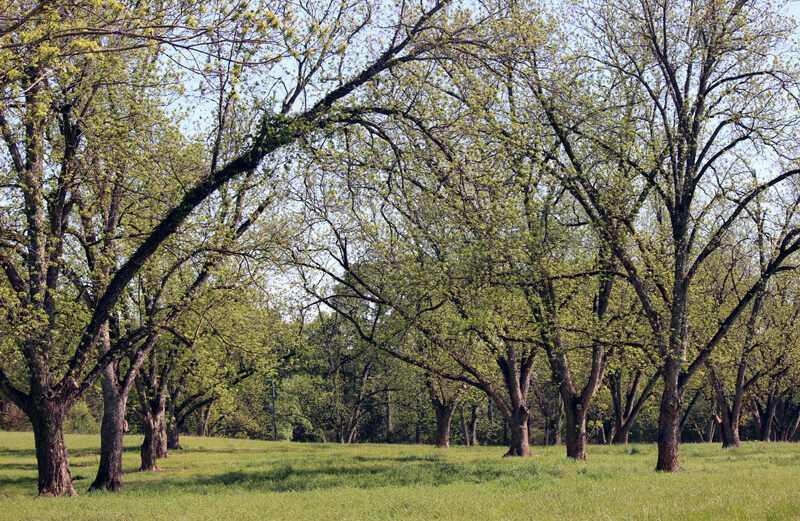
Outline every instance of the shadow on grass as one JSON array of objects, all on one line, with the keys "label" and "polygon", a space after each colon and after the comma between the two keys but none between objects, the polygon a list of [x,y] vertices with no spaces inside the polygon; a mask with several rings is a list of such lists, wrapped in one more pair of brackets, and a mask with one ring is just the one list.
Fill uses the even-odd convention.
[{"label": "shadow on grass", "polygon": [[36,463],[4,463],[0,464],[0,468],[4,471],[10,471],[14,470],[21,471],[38,471],[38,467]]},{"label": "shadow on grass", "polygon": [[37,487],[38,479],[35,477],[16,477],[12,478],[4,477],[0,477],[0,489],[6,486],[22,486],[28,488],[33,487],[34,489]]},{"label": "shadow on grass", "polygon": [[436,461],[433,457],[403,457],[399,458],[362,458],[376,461],[376,463],[334,464],[324,464],[309,468],[296,468],[286,463],[269,470],[237,471],[171,483],[172,487],[198,488],[235,487],[251,490],[280,492],[340,488],[344,487],[366,489],[390,486],[439,486],[459,482],[483,483],[502,479],[523,480],[546,476],[559,476],[563,473],[555,468],[538,466],[530,459],[526,465],[518,465],[510,468],[503,464],[493,463],[462,464]]},{"label": "shadow on grass", "polygon": [[35,458],[36,454],[35,449],[9,449],[11,448],[0,447],[0,456],[9,456],[23,458]]}]

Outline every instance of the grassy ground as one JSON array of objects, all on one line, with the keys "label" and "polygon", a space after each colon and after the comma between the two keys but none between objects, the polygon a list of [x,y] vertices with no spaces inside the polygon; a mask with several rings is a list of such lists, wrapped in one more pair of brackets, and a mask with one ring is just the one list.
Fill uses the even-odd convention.
[{"label": "grassy ground", "polygon": [[475,521],[490,520],[800,520],[800,445],[748,443],[741,448],[723,451],[716,445],[683,445],[680,459],[686,471],[678,474],[655,474],[655,446],[643,445],[620,447],[590,447],[588,462],[566,461],[563,448],[536,448],[539,457],[527,459],[502,459],[503,447],[436,449],[424,446],[301,444],[183,437],[184,448],[161,462],[163,473],[137,473],[139,436],[127,436],[124,463],[126,492],[119,494],[86,492],[97,468],[98,436],[70,435],[67,442],[78,498],[36,499],[36,466],[31,433],[0,433],[0,520],[261,520],[265,519],[326,520],[442,519]]}]

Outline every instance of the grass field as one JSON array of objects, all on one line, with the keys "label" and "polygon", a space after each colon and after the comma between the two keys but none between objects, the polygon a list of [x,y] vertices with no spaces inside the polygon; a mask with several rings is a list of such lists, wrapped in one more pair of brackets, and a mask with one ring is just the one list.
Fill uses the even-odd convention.
[{"label": "grass field", "polygon": [[304,444],[182,437],[183,451],[174,451],[170,458],[161,461],[162,473],[137,473],[139,436],[127,436],[124,462],[126,491],[121,494],[85,492],[97,471],[99,437],[78,434],[66,436],[78,498],[36,499],[36,466],[31,433],[0,433],[0,520],[293,520],[514,520],[800,520],[800,445],[747,443],[742,448],[724,451],[717,445],[684,445],[681,450],[683,474],[655,474],[655,446],[590,447],[588,462],[566,461],[563,447],[536,448],[539,458],[503,460],[501,447],[435,449],[427,446]]}]

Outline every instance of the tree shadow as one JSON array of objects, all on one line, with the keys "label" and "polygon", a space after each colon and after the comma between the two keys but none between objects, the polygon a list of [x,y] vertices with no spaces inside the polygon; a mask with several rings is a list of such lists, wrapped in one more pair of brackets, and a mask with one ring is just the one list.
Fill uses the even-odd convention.
[{"label": "tree shadow", "polygon": [[539,468],[531,460],[527,464],[511,468],[499,463],[477,463],[464,464],[438,461],[435,457],[411,457],[361,458],[375,461],[371,463],[327,463],[308,468],[296,467],[289,464],[283,464],[268,470],[234,471],[171,483],[172,486],[195,488],[235,487],[250,490],[284,492],[339,488],[343,487],[369,489],[391,486],[441,486],[457,482],[483,483],[503,479],[527,479],[535,477],[560,475],[560,470]]}]

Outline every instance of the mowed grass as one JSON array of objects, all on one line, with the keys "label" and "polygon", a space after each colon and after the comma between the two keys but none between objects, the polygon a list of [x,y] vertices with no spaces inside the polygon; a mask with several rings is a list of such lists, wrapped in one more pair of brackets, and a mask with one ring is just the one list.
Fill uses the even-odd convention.
[{"label": "mowed grass", "polygon": [[387,519],[448,520],[800,520],[800,444],[746,443],[742,448],[723,451],[718,445],[688,444],[681,447],[683,474],[654,473],[655,447],[647,444],[622,447],[591,446],[587,462],[566,461],[563,447],[536,448],[539,457],[524,459],[502,458],[503,447],[435,449],[429,446],[306,444],[182,437],[183,451],[175,451],[161,463],[163,473],[137,473],[139,436],[127,436],[123,463],[125,493],[86,493],[97,469],[99,437],[70,434],[66,439],[78,498],[36,499],[36,466],[31,433],[0,433],[0,520],[383,520]]}]

